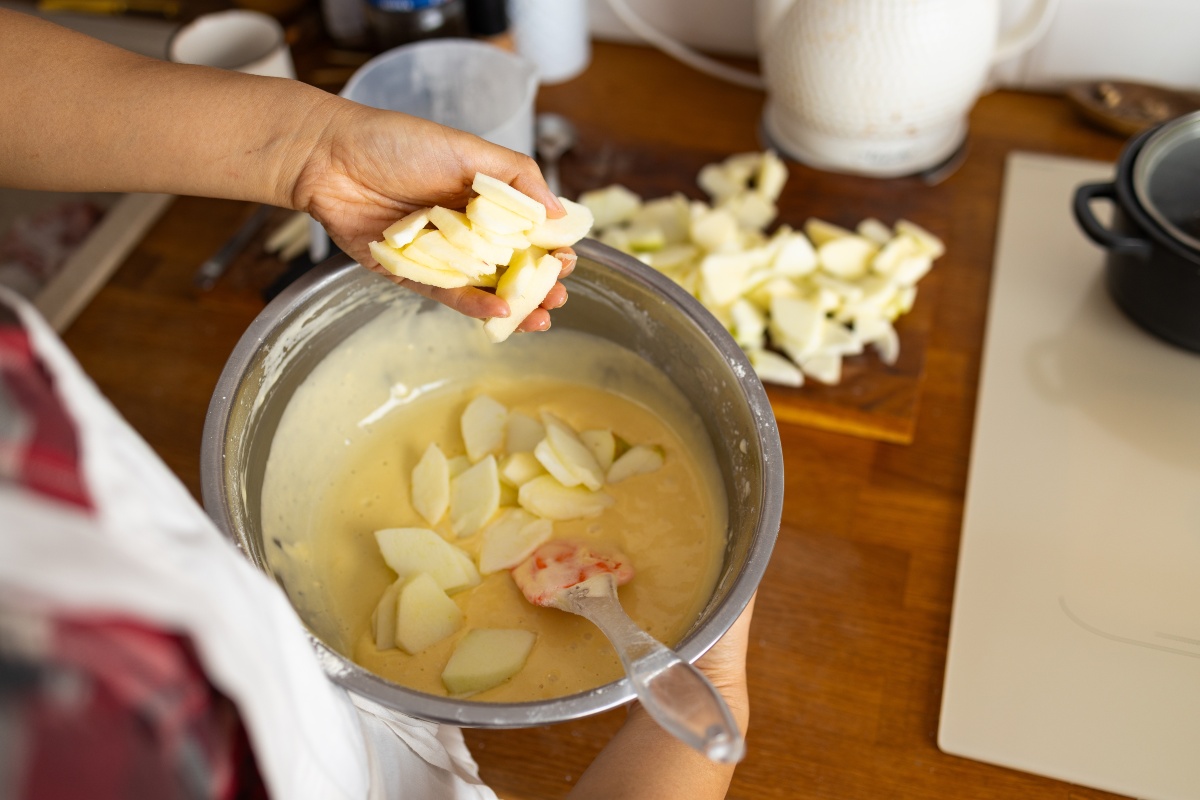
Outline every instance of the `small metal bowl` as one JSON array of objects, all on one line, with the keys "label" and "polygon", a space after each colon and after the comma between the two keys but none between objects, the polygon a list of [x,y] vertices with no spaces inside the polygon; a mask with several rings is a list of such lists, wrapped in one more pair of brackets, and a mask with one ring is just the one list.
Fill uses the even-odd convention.
[{"label": "small metal bowl", "polygon": [[[729,529],[723,569],[711,601],[676,649],[687,661],[695,661],[728,630],[749,601],[762,578],[779,529],[784,492],[782,455],[778,431],[765,391],[744,354],[720,324],[685,291],[636,260],[590,239],[576,245],[579,261],[569,281],[570,301],[553,315],[554,327],[539,338],[572,328],[601,336],[641,356],[661,371],[691,400],[713,443],[729,501]],[[264,553],[259,501],[272,440],[289,399],[314,367],[340,342],[392,303],[430,303],[342,257],[329,260],[273,300],[243,335],[227,363],[214,392],[206,419],[201,457],[202,494],[207,512],[255,565],[271,575]],[[582,693],[541,701],[514,703],[486,703],[429,695],[396,684],[365,670],[319,639],[306,620],[318,656],[330,678],[373,707],[460,726],[503,728],[528,727],[569,720],[605,711],[633,699],[634,691],[625,679]]]}]

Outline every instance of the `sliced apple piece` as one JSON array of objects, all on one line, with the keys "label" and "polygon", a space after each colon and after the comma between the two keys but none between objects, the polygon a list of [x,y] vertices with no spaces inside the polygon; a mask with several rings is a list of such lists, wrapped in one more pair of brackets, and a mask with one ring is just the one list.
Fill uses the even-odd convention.
[{"label": "sliced apple piece", "polygon": [[534,449],[533,454],[541,466],[556,480],[564,487],[572,487],[580,485],[582,481],[581,477],[565,463],[547,438],[542,440]]},{"label": "sliced apple piece", "polygon": [[787,386],[798,387],[804,384],[804,376],[802,370],[788,358],[770,350],[760,349],[748,351],[748,357],[761,381]]},{"label": "sliced apple piece", "polygon": [[471,187],[477,194],[494,202],[512,212],[529,220],[536,225],[545,222],[547,218],[545,206],[540,202],[500,180],[482,173],[476,173]]},{"label": "sliced apple piece", "polygon": [[743,191],[721,202],[718,207],[726,210],[733,215],[740,225],[744,228],[760,231],[767,227],[777,214],[777,209],[773,202],[762,195],[752,191]]},{"label": "sliced apple piece", "polygon": [[536,633],[518,629],[475,629],[468,632],[457,645],[441,676],[447,691],[454,695],[464,695],[478,693],[502,684],[522,669],[536,641]]},{"label": "sliced apple piece", "polygon": [[753,263],[750,257],[744,252],[731,252],[727,253],[711,253],[703,258],[699,267],[706,295],[714,303],[720,306],[728,305],[741,296]]},{"label": "sliced apple piece", "polygon": [[519,487],[534,478],[546,473],[545,469],[532,452],[518,452],[505,457],[499,464],[499,473],[502,481],[513,487]]},{"label": "sliced apple piece", "polygon": [[614,503],[613,497],[603,492],[594,492],[583,487],[565,487],[550,474],[530,480],[521,487],[518,494],[521,507],[538,516],[551,520],[560,521],[597,516]]},{"label": "sliced apple piece", "polygon": [[813,245],[818,248],[822,245],[837,238],[853,235],[851,231],[834,224],[818,218],[809,218],[804,225],[804,231]]},{"label": "sliced apple piece", "polygon": [[940,258],[945,252],[945,245],[941,239],[921,226],[908,220],[902,219],[896,222],[895,231],[898,236],[910,236],[917,242],[921,249],[934,259]]},{"label": "sliced apple piece", "polygon": [[452,244],[440,230],[430,230],[419,236],[403,251],[406,256],[421,263],[419,256],[423,254],[431,259],[442,262],[469,277],[475,277],[496,272],[496,264],[488,262]]},{"label": "sliced apple piece", "polygon": [[376,531],[375,536],[385,562],[402,580],[419,573],[431,575],[443,591],[452,592],[467,588],[471,583],[471,576],[465,573],[456,552],[460,549],[445,540],[434,531],[422,528],[391,528]]},{"label": "sliced apple piece", "polygon": [[493,516],[499,507],[500,487],[496,458],[489,454],[451,481],[449,510],[452,531],[460,538],[474,534]]},{"label": "sliced apple piece", "polygon": [[527,234],[530,243],[548,250],[570,246],[587,236],[594,223],[594,216],[586,206],[564,198],[558,198],[566,211],[565,216],[558,218],[548,218],[536,225]]},{"label": "sliced apple piece", "polygon": [[471,467],[473,462],[465,455],[461,455],[446,459],[447,463],[449,478],[452,480],[464,472]]},{"label": "sliced apple piece", "polygon": [[693,240],[702,247],[711,252],[736,249],[739,241],[739,232],[737,220],[729,211],[721,208],[697,208],[691,222],[690,233]]},{"label": "sliced apple piece", "polygon": [[501,513],[483,532],[479,560],[479,570],[484,574],[510,569],[524,560],[553,534],[553,523],[549,520],[538,517],[522,508],[512,508]]},{"label": "sliced apple piece", "polygon": [[423,208],[412,212],[385,229],[382,235],[385,242],[395,248],[399,249],[412,242],[419,232],[425,228],[430,221],[429,208]]},{"label": "sliced apple piece", "polygon": [[511,249],[515,252],[531,247],[531,243],[525,233],[520,232],[514,233],[500,233],[477,225],[468,218],[473,232],[482,238],[496,245]]},{"label": "sliced apple piece", "polygon": [[525,234],[535,225],[532,221],[483,196],[476,196],[468,202],[465,212],[475,230],[484,235],[479,229],[501,235]]},{"label": "sliced apple piece", "polygon": [[578,202],[585,206],[592,212],[595,227],[605,229],[611,226],[629,221],[641,206],[642,201],[639,195],[618,184],[614,184],[604,188],[585,192],[579,196]]},{"label": "sliced apple piece", "polygon": [[816,252],[811,243],[804,234],[789,230],[781,233],[777,233],[773,241],[774,247],[771,266],[777,274],[789,277],[799,277],[809,274],[817,268],[818,262]]},{"label": "sliced apple piece", "polygon": [[820,344],[822,331],[826,320],[824,312],[815,304],[805,299],[781,296],[776,296],[771,299],[769,328],[774,342],[789,351],[804,355],[814,352]]},{"label": "sliced apple piece", "polygon": [[636,475],[649,474],[661,468],[665,461],[662,448],[657,446],[635,445],[614,461],[607,474],[608,483],[616,483]]},{"label": "sliced apple piece", "polygon": [[806,375],[822,383],[834,385],[840,381],[842,364],[842,355],[835,353],[819,353],[803,359],[800,364]]},{"label": "sliced apple piece", "polygon": [[605,473],[615,458],[616,442],[613,432],[609,429],[592,429],[579,432],[579,438],[591,452],[601,470]]},{"label": "sliced apple piece", "polygon": [[482,580],[479,570],[469,554],[461,548],[451,545],[452,550],[455,556],[463,570],[467,581],[463,589],[471,588],[480,584]]},{"label": "sliced apple piece", "polygon": [[771,150],[763,152],[754,181],[754,190],[772,202],[776,201],[780,196],[788,178],[788,169],[782,159]]},{"label": "sliced apple piece", "polygon": [[591,450],[582,442],[573,428],[567,423],[550,412],[542,412],[542,421],[547,433],[546,440],[562,462],[578,479],[585,486],[594,491],[600,489],[604,483],[604,474]]},{"label": "sliced apple piece", "polygon": [[872,241],[881,247],[886,245],[893,239],[893,232],[886,224],[874,217],[862,219],[856,227],[856,231],[859,235]]},{"label": "sliced apple piece", "polygon": [[476,463],[488,454],[499,454],[504,447],[508,411],[505,406],[487,395],[481,395],[475,397],[466,407],[460,419],[460,428],[468,457]]},{"label": "sliced apple piece", "polygon": [[497,265],[505,265],[511,260],[514,250],[511,246],[505,246],[489,241],[472,230],[470,222],[465,213],[434,205],[429,211],[428,218],[441,232],[450,244],[488,264]]},{"label": "sliced apple piece", "polygon": [[444,454],[436,443],[430,443],[422,457],[412,471],[411,482],[412,506],[431,526],[439,522],[448,508],[450,479],[448,462]]},{"label": "sliced apple piece", "polygon": [[831,275],[844,279],[856,279],[866,274],[870,268],[872,260],[878,251],[878,245],[856,234],[850,234],[824,243],[817,248],[818,260],[822,269]]},{"label": "sliced apple piece", "polygon": [[509,414],[506,438],[506,449],[508,453],[531,452],[545,436],[545,429],[540,421],[526,414],[519,412],[513,412]]},{"label": "sliced apple piece", "polygon": [[463,625],[463,615],[457,604],[438,585],[432,576],[426,573],[419,573],[406,582],[399,594],[395,635],[395,643],[408,654],[415,654],[455,633]]},{"label": "sliced apple piece", "polygon": [[397,250],[382,242],[370,242],[369,248],[372,255],[379,264],[394,275],[423,284],[440,288],[457,288],[468,285],[468,277],[460,272],[447,268],[444,264],[440,267],[418,263]]},{"label": "sliced apple piece", "polygon": [[400,578],[389,585],[382,594],[372,615],[372,625],[375,644],[376,648],[381,651],[396,648],[395,637],[399,595],[407,578]]},{"label": "sliced apple piece", "polygon": [[510,315],[504,318],[492,317],[484,323],[484,331],[492,342],[497,343],[506,340],[527,316],[542,303],[557,281],[563,264],[554,256],[545,255],[536,261],[520,257],[527,251],[514,256],[513,262],[500,278],[495,293],[509,304]]}]

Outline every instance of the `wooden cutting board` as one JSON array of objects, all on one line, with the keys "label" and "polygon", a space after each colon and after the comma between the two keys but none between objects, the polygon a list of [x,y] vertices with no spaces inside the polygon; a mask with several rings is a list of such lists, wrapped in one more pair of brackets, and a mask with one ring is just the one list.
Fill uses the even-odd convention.
[{"label": "wooden cutting board", "polygon": [[[937,301],[938,263],[920,283],[913,310],[895,323],[900,340],[900,356],[896,364],[888,366],[872,351],[844,359],[842,379],[837,385],[825,385],[809,379],[803,387],[766,386],[778,423],[802,425],[892,443],[907,444],[913,441],[925,368],[925,355]],[[808,218],[817,217],[850,228],[866,217],[875,217],[890,225],[900,218],[910,219],[946,239],[944,188],[928,186],[917,178],[882,180],[822,173],[789,161],[789,180],[779,201],[779,215],[769,230],[782,223],[800,229]],[[561,169],[565,195],[575,198],[580,192],[618,183],[648,199],[679,192],[692,199],[708,200],[696,183],[696,176],[703,165],[725,159],[730,153],[656,147],[642,143],[593,140],[583,130],[578,146],[562,160]]]}]

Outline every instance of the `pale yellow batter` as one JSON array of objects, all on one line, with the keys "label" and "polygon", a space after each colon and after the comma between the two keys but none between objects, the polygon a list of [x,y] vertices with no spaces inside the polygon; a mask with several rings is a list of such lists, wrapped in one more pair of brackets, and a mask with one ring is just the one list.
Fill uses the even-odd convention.
[{"label": "pale yellow batter", "polygon": [[[486,576],[482,584],[453,596],[467,619],[462,631],[412,657],[399,650],[377,651],[371,638],[370,615],[381,593],[396,577],[381,559],[373,533],[383,527],[427,526],[409,503],[411,469],[432,440],[450,457],[465,452],[458,426],[463,408],[479,392],[534,417],[549,409],[577,429],[610,428],[631,443],[662,445],[667,457],[661,470],[604,487],[616,502],[598,518],[554,523],[554,536],[616,546],[629,556],[637,574],[619,593],[624,607],[639,624],[666,644],[675,644],[694,623],[712,593],[722,563],[726,524],[725,499],[712,448],[690,406],[667,381],[639,358],[598,338],[576,333],[520,336],[498,346],[474,343],[475,327],[450,314],[386,314],[333,352],[294,397],[275,437],[264,487],[263,512],[268,558],[306,621],[326,642],[377,674],[429,694],[446,695],[439,676],[458,639],[473,627],[520,628],[537,632],[537,641],[523,670],[509,681],[471,699],[504,702],[553,697],[583,691],[621,677],[621,667],[612,648],[590,622],[560,611],[535,607],[523,599],[507,572]],[[443,519],[437,531],[475,556],[481,535],[456,540]],[[396,342],[437,335],[434,348],[396,347]],[[422,383],[396,383],[399,377],[421,377]],[[470,345],[446,344],[455,337],[466,337]]]}]

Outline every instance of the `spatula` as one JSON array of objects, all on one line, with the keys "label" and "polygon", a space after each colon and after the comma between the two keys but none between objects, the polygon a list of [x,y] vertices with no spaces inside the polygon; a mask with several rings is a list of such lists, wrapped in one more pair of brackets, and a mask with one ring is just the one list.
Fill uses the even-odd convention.
[{"label": "spatula", "polygon": [[553,541],[542,545],[526,560],[512,569],[512,576],[527,600],[536,605],[555,608],[585,617],[595,624],[613,644],[643,707],[665,730],[717,763],[736,763],[744,756],[745,742],[722,696],[697,669],[638,627],[624,611],[617,596],[617,586],[628,582],[634,575],[628,558],[619,553],[602,554],[575,542]]}]

